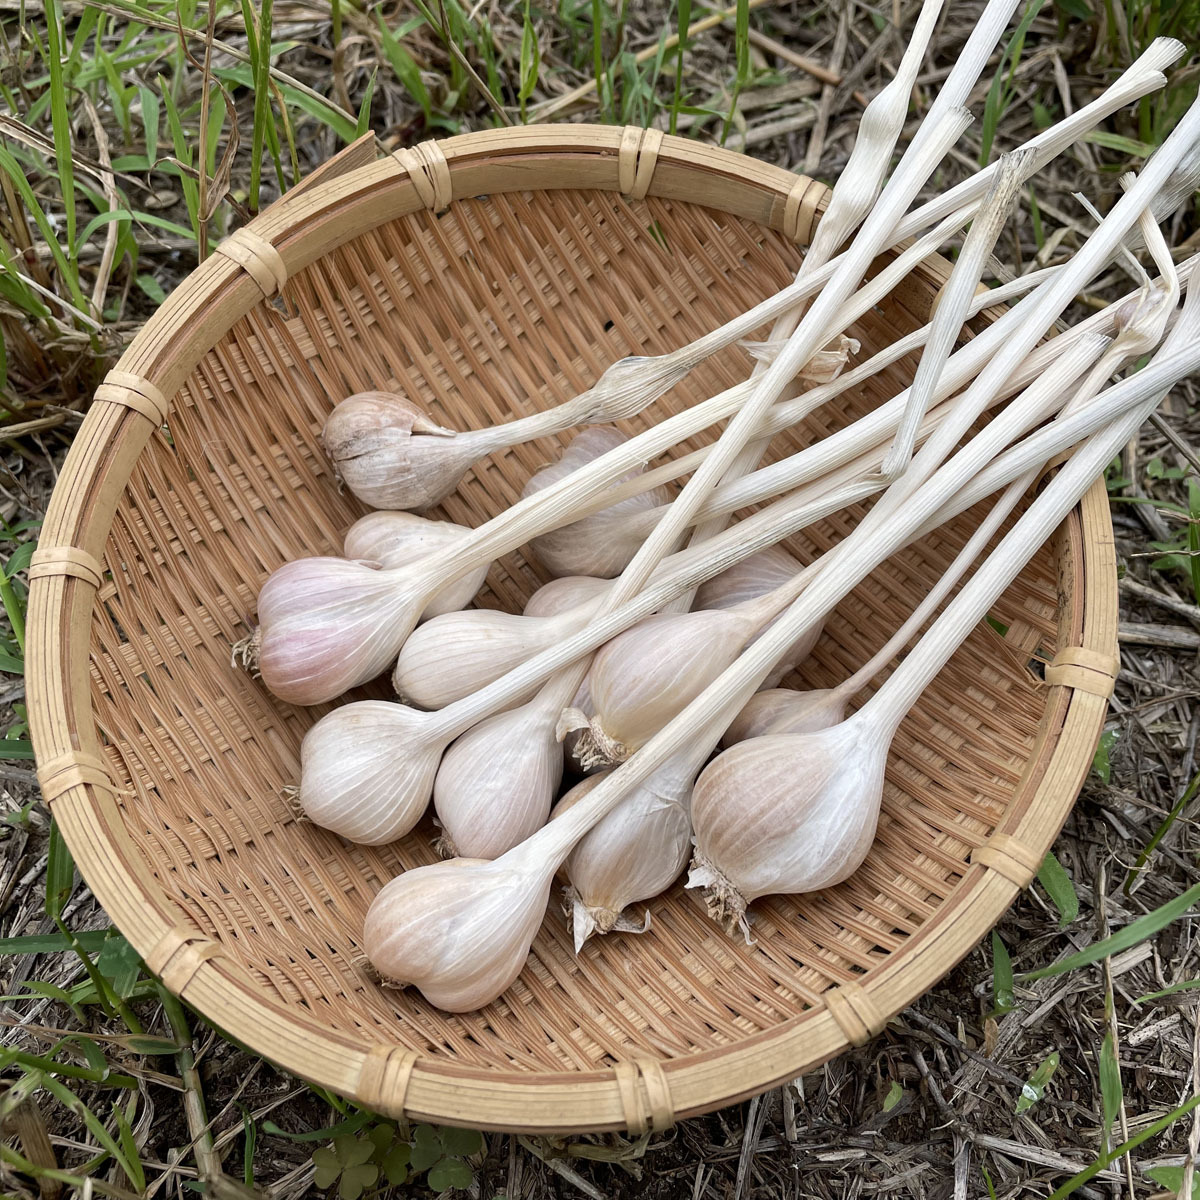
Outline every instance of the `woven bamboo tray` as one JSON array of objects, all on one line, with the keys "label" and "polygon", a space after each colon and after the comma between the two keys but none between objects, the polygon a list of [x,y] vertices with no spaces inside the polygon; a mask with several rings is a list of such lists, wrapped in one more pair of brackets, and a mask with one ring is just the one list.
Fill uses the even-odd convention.
[{"label": "woven bamboo tray", "polygon": [[[230,662],[230,644],[247,634],[262,580],[290,557],[340,551],[341,535],[361,510],[335,487],[316,435],[335,400],[361,388],[403,387],[445,424],[466,429],[569,398],[624,353],[668,351],[772,292],[792,277],[826,194],[820,185],[739,155],[639,130],[577,126],[468,134],[375,161],[370,144],[357,146],[228,241],[165,302],[100,389],[62,470],[31,571],[28,699],[43,791],[88,884],[154,973],[213,1023],[284,1067],[391,1116],[528,1132],[655,1129],[775,1086],[872,1037],[970,950],[1031,878],[1072,805],[1094,751],[1115,669],[1116,569],[1104,487],[1098,484],[994,610],[1005,636],[983,624],[940,675],[895,739],[878,844],[851,881],[821,894],[756,903],[755,945],[727,937],[680,887],[652,903],[652,933],[594,939],[576,959],[561,913],[552,912],[518,983],[483,1012],[453,1017],[370,983],[353,963],[363,915],[374,892],[398,870],[433,860],[429,822],[393,847],[357,848],[292,819],[280,791],[297,777],[300,738],[322,712],[284,706]],[[801,681],[824,687],[840,680],[881,642],[961,546],[971,523],[961,519],[888,563],[834,613]],[[450,519],[475,525],[508,504],[554,447],[539,442],[486,462],[443,507]],[[866,354],[925,321],[949,268],[932,258],[854,330]],[[915,366],[908,361],[818,414],[791,444],[848,422],[903,386]],[[748,360],[736,347],[702,365],[664,403],[674,410],[743,379]],[[545,578],[538,566],[513,553],[494,567],[480,603],[515,608]],[[853,527],[854,511],[813,527],[791,547],[806,560]]]}]

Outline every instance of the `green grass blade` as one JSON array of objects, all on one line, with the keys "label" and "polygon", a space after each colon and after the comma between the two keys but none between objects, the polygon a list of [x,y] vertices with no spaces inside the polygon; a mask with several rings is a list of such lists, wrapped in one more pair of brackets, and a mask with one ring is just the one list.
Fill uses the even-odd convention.
[{"label": "green grass blade", "polygon": [[1130,894],[1133,883],[1169,830],[1200,789],[1200,772],[1196,773],[1178,801],[1160,824],[1151,838],[1139,855],[1127,876],[1124,887],[1126,895]]},{"label": "green grass blade", "polygon": [[1120,1145],[1112,1148],[1098,1158],[1088,1167],[1078,1173],[1052,1193],[1046,1200],[1063,1200],[1076,1191],[1114,1161],[1136,1148],[1146,1141],[1162,1132],[1177,1120],[1193,1111],[1200,1103],[1200,1095],[1196,1095],[1182,1105],[1150,1125],[1136,1135]]},{"label": "green grass blade", "polygon": [[1072,922],[1078,915],[1080,904],[1071,879],[1053,852],[1048,852],[1039,869],[1038,880],[1057,909],[1060,915],[1059,926],[1064,927]]},{"label": "green grass blade", "polygon": [[1114,1041],[1110,1030],[1105,1036],[1102,1043],[1099,1058],[1099,1071],[1103,1116],[1103,1144],[1108,1145],[1113,1125],[1120,1110],[1122,1098],[1122,1084],[1120,1068],[1115,1049]]},{"label": "green grass blade", "polygon": [[45,885],[45,911],[52,920],[59,920],[73,888],[75,868],[72,856],[56,823],[52,822],[50,826]]},{"label": "green grass blade", "polygon": [[373,70],[369,79],[359,111],[356,129],[356,139],[363,136],[370,130],[371,107],[377,80],[377,70]]},{"label": "green grass blade", "polygon": [[991,937],[993,960],[993,992],[994,1014],[1001,1014],[1012,1010],[1015,1006],[1014,983],[1014,975],[1010,956],[998,933],[993,929]]},{"label": "green grass blade", "polygon": [[[112,1110],[113,1118],[117,1128],[121,1146],[124,1156],[125,1169],[136,1190],[140,1193],[146,1190],[146,1178],[135,1136],[129,1122],[129,1118],[119,1104],[114,1103]],[[131,1107],[136,1104],[136,1096],[130,1099]]]},{"label": "green grass blade", "polygon": [[687,34],[690,27],[692,6],[691,0],[678,0],[676,28],[677,42],[675,58],[675,76],[670,115],[669,132],[675,135],[677,128],[677,120],[683,100],[684,55],[687,46]]},{"label": "green grass blade", "polygon": [[[69,952],[73,949],[71,943],[63,934],[47,934],[0,938],[0,956]],[[98,951],[109,934],[108,930],[79,932],[75,934],[76,941],[85,949],[91,951]]]},{"label": "green grass blade", "polygon": [[74,250],[77,220],[74,191],[74,172],[72,156],[70,116],[67,99],[67,85],[63,69],[63,49],[60,0],[50,0],[43,7],[47,40],[47,57],[50,80],[50,94],[56,162],[66,221],[66,237],[74,265]]},{"label": "green grass blade", "polygon": [[432,101],[421,77],[418,65],[399,39],[387,27],[380,13],[376,11],[375,15],[384,54],[396,77],[409,94],[420,106],[427,123],[432,115]]},{"label": "green grass blade", "polygon": [[1117,954],[1153,936],[1172,922],[1187,913],[1190,908],[1200,900],[1200,882],[1170,901],[1105,938],[1055,964],[1024,974],[1022,978],[1030,981],[1064,974]]},{"label": "green grass blade", "polygon": [[519,87],[518,98],[522,123],[526,121],[526,104],[538,84],[540,72],[540,49],[528,1],[526,0],[524,11],[519,70]]},{"label": "green grass blade", "polygon": [[1200,988],[1200,979],[1190,979],[1181,981],[1160,990],[1135,998],[1133,1003],[1140,1004],[1180,993],[1186,991]]}]

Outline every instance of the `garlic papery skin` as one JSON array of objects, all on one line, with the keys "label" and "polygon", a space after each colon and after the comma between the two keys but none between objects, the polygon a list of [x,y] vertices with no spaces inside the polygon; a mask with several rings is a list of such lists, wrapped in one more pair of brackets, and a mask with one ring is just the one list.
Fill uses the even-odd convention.
[{"label": "garlic papery skin", "polygon": [[722,744],[727,747],[746,740],[767,735],[816,732],[842,722],[845,715],[846,699],[841,689],[796,690],[788,688],[772,688],[760,691],[751,697],[729,726],[722,739]]},{"label": "garlic papery skin", "polygon": [[545,649],[554,646],[586,626],[599,601],[594,600],[549,617],[533,617],[482,608],[445,614],[422,624],[406,640],[395,665],[391,680],[398,696],[407,703],[426,709],[438,709],[474,694]]},{"label": "garlic papery skin", "polygon": [[388,843],[410,832],[427,808],[434,777],[445,746],[445,738],[430,737],[428,717],[391,701],[362,701],[340,707],[319,720],[307,731],[301,746],[301,776],[297,800],[310,821],[353,842],[372,845]]},{"label": "garlic papery skin", "polygon": [[890,737],[881,742],[857,716],[816,733],[757,737],[737,744],[717,756],[699,776],[690,801],[696,849],[687,887],[704,888],[710,914],[731,929],[739,926],[749,939],[745,906],[762,895],[808,892],[834,885],[849,877],[862,862],[874,841]]},{"label": "garlic papery skin", "polygon": [[258,626],[250,650],[250,660],[271,692],[283,701],[308,706],[327,701],[388,670],[412,621],[413,601],[406,589],[399,587],[395,574],[342,558],[312,556],[285,564],[269,577],[258,596]]},{"label": "garlic papery skin", "polygon": [[[625,800],[599,822],[575,846],[564,865],[568,881],[566,900],[577,954],[591,935],[615,932],[644,933],[651,925],[648,911],[639,919],[626,915],[628,907],[667,891],[686,865],[691,847],[691,825],[687,804],[697,771],[693,766],[679,770],[674,759],[629,794]],[[610,773],[603,772],[584,779],[561,798],[550,816],[553,821],[574,806]]]},{"label": "garlic papery skin", "polygon": [[447,1012],[467,1012],[483,1007],[509,987],[524,967],[532,941],[543,921],[557,862],[542,864],[526,858],[493,862],[458,858],[409,870],[383,887],[368,909],[363,936],[363,950],[388,987],[416,986],[430,1003]]},{"label": "garlic papery skin", "polygon": [[[533,538],[528,545],[545,569],[557,576],[581,575],[602,578],[611,578],[620,574],[636,554],[648,531],[634,521],[670,502],[670,492],[664,487],[657,487],[627,497],[610,506]],[[521,493],[527,498],[630,440],[613,427],[595,426],[584,430],[574,438],[558,460],[531,476]],[[640,469],[631,471],[614,480],[614,485],[641,474]]]},{"label": "garlic papery skin", "polygon": [[[460,542],[472,532],[469,528],[452,522],[432,520],[413,513],[397,511],[376,511],[361,517],[345,535],[343,553],[345,557],[389,569],[419,561],[423,556]],[[422,620],[467,607],[483,585],[490,564],[485,564],[454,581],[434,596],[422,612]]]},{"label": "garlic papery skin", "polygon": [[442,831],[442,846],[448,854],[484,859],[495,859],[527,838],[546,823],[563,774],[563,752],[554,734],[562,700],[546,703],[547,688],[533,702],[488,718],[462,735],[445,753],[434,783],[434,805]]},{"label": "garlic papery skin", "polygon": [[357,393],[340,402],[327,419],[321,436],[324,448],[339,478],[358,499],[369,506],[382,509],[423,509],[436,504],[454,491],[463,475],[480,456],[473,438],[435,424],[422,409],[404,396],[380,391]]},{"label": "garlic papery skin", "polygon": [[579,714],[565,714],[561,729],[584,728],[578,752],[585,767],[621,763],[671,720],[736,659],[757,629],[756,624],[735,611],[719,611],[655,614],[608,642],[595,656],[588,681],[596,715],[588,722]]},{"label": "garlic papery skin", "polygon": [[606,594],[612,585],[611,580],[582,576],[564,576],[551,580],[535,591],[524,606],[523,615],[530,617],[542,617],[555,616],[585,603],[596,601]]}]

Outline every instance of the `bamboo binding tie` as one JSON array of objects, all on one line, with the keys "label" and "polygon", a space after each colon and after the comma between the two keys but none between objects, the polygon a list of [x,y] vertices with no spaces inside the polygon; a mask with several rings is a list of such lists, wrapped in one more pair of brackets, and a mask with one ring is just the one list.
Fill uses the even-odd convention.
[{"label": "bamboo binding tie", "polygon": [[800,174],[796,179],[786,197],[784,205],[782,231],[788,239],[802,245],[809,245],[818,216],[819,205],[828,191],[822,183]]},{"label": "bamboo binding tie", "polygon": [[266,299],[282,290],[287,281],[287,270],[279,251],[268,241],[259,234],[247,227],[242,227],[216,246],[215,251],[241,266],[253,279]]},{"label": "bamboo binding tie", "polygon": [[165,424],[169,410],[169,400],[152,382],[132,373],[119,370],[111,370],[95,392],[93,403],[105,403],[118,405],[129,408],[143,416],[158,428]]},{"label": "bamboo binding tie", "polygon": [[1042,856],[1016,837],[1000,832],[993,834],[971,854],[971,862],[993,870],[1022,890],[1031,884],[1041,864]]},{"label": "bamboo binding tie", "polygon": [[879,1010],[874,1001],[859,983],[851,981],[834,988],[823,995],[830,1014],[852,1046],[859,1047],[865,1045],[885,1028],[888,1020]]},{"label": "bamboo binding tie", "polygon": [[418,1057],[417,1052],[406,1047],[379,1043],[371,1045],[362,1066],[355,1091],[359,1102],[368,1108],[397,1120],[406,1120],[405,1107],[409,1082]]},{"label": "bamboo binding tie", "polygon": [[451,174],[447,160],[439,144],[433,140],[427,140],[412,147],[402,148],[393,152],[393,156],[406,171],[420,199],[426,208],[439,212],[447,208],[453,199]]},{"label": "bamboo binding tie", "polygon": [[626,1125],[631,1135],[639,1137],[649,1132],[661,1132],[674,1124],[675,1116],[669,1085],[661,1064],[655,1059],[642,1055],[614,1063],[614,1070],[623,1108]]},{"label": "bamboo binding tie", "polygon": [[185,925],[177,925],[168,929],[144,958],[147,969],[160,978],[165,987],[174,994],[181,995],[204,963],[224,953],[220,944]]},{"label": "bamboo binding tie", "polygon": [[38,547],[31,557],[29,571],[30,580],[60,576],[67,576],[78,579],[98,590],[103,581],[103,566],[93,555],[75,546]]},{"label": "bamboo binding tie", "polygon": [[1105,699],[1112,695],[1120,665],[1116,656],[1082,646],[1068,646],[1059,651],[1045,671],[1045,683],[1054,686],[1067,686]]},{"label": "bamboo binding tie", "polygon": [[44,801],[49,807],[66,792],[73,788],[89,784],[103,788],[115,795],[117,791],[106,765],[99,757],[83,751],[70,751],[55,757],[40,765],[37,771],[37,777]]},{"label": "bamboo binding tie", "polygon": [[618,152],[618,190],[629,199],[642,200],[647,195],[652,181],[664,135],[661,130],[626,126],[623,130]]}]

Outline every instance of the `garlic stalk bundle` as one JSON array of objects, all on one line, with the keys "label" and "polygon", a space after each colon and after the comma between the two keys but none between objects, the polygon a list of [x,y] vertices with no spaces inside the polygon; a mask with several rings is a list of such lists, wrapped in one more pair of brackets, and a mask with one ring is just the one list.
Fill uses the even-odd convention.
[{"label": "garlic stalk bundle", "polygon": [[[394,568],[418,561],[424,556],[444,547],[459,544],[472,533],[468,527],[447,521],[432,520],[409,512],[380,510],[361,517],[345,534],[343,557],[386,568]],[[421,613],[421,620],[467,608],[483,584],[490,565],[486,563],[450,584],[435,596]]]},{"label": "garlic stalk bundle", "polygon": [[[699,777],[692,802],[696,850],[688,886],[704,888],[710,912],[730,928],[738,925],[749,938],[745,907],[761,894],[809,892],[841,882],[857,869],[872,844],[879,815],[888,750],[901,722],[937,673],[1086,490],[1187,369],[1200,367],[1200,289],[1190,288],[1182,316],[1149,367],[1108,391],[1110,400],[1128,395],[1125,412],[1075,452],[901,665],[856,713],[838,724],[814,733],[760,736],[735,745],[718,756]],[[1188,136],[1200,138],[1200,102],[1189,109]],[[1153,302],[1147,311],[1147,338],[1162,328]],[[1156,230],[1146,230],[1148,243],[1166,251]],[[1167,291],[1168,304],[1179,294],[1176,280]],[[811,601],[826,580],[818,580],[807,597]],[[1169,254],[1159,260],[1171,272]]]},{"label": "garlic stalk bundle", "polygon": [[550,647],[586,626],[601,601],[599,597],[552,616],[536,617],[487,609],[476,609],[445,614],[419,625],[403,644],[391,678],[396,692],[403,701],[423,709],[438,709],[467,697],[502,676],[543,649]]},{"label": "garlic stalk bundle", "polygon": [[[642,513],[670,503],[671,495],[665,487],[656,487],[627,497],[608,507],[531,539],[529,546],[540,563],[555,576],[583,576],[610,578],[620,574],[632,559],[649,530],[639,532],[631,520]],[[548,465],[529,478],[522,492],[522,497],[529,497],[581,467],[629,441],[628,437],[613,427],[595,426],[576,435],[557,461]],[[641,473],[640,469],[629,472],[614,483],[620,483]]]},{"label": "garlic stalk bundle", "polygon": [[[671,762],[635,790],[577,843],[564,864],[569,883],[564,893],[577,954],[591,935],[613,932],[644,933],[651,927],[648,910],[638,921],[625,912],[634,904],[658,895],[672,885],[687,864],[691,847],[691,824],[687,806],[698,769],[680,773]],[[551,814],[552,821],[565,814],[608,776],[606,771],[585,778],[561,798]]]}]

